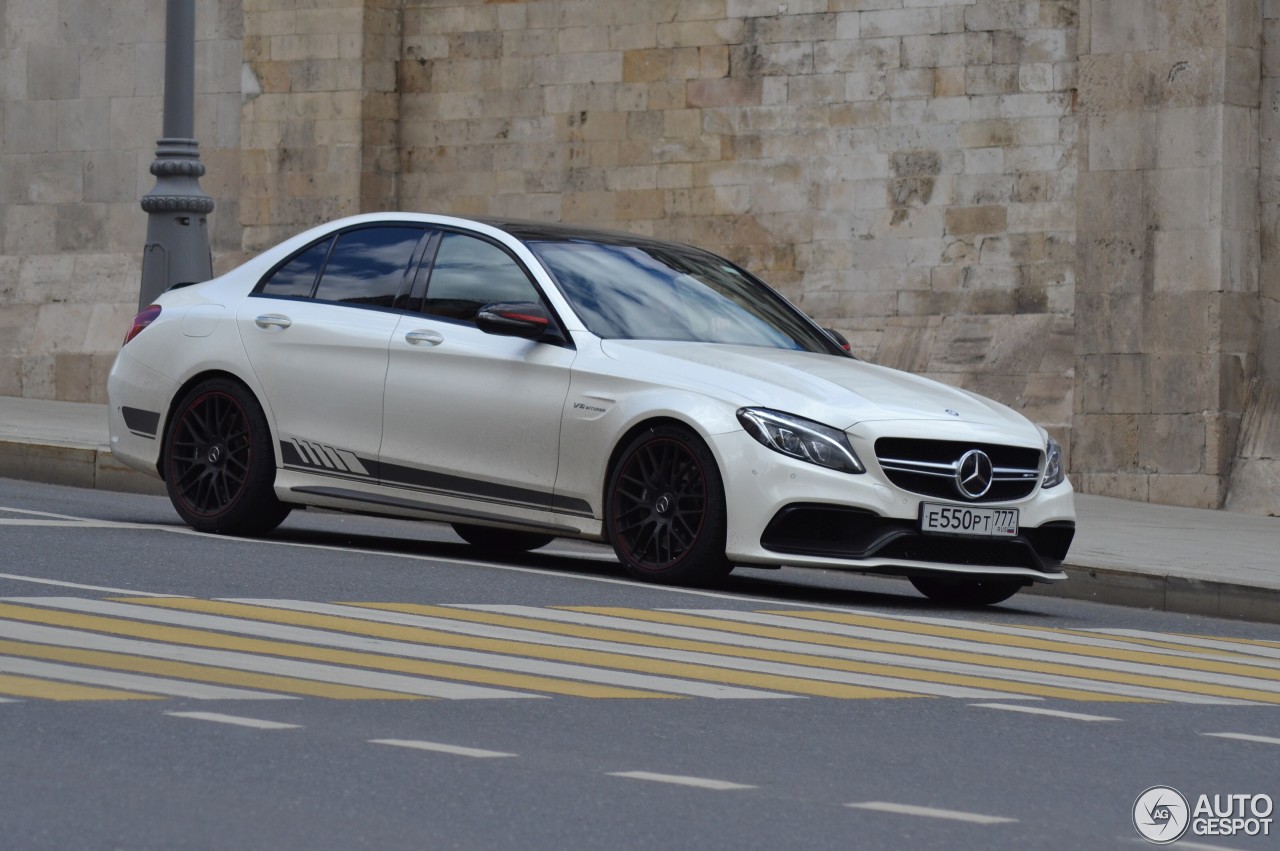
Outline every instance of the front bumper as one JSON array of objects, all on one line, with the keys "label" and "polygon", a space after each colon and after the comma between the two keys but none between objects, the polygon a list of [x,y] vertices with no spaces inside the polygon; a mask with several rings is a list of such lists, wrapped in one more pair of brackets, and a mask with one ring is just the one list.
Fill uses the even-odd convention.
[{"label": "front bumper", "polygon": [[727,553],[730,560],[743,565],[788,565],[852,570],[893,575],[951,574],[1053,582],[1067,578],[1060,569],[1076,529],[1072,487],[1068,482],[1046,491],[1037,487],[1029,497],[1011,502],[983,503],[983,507],[1011,507],[1020,510],[1019,534],[1012,539],[930,534],[919,532],[920,503],[941,501],[896,488],[867,454],[858,452],[869,470],[857,475],[835,472],[783,456],[766,448],[744,433],[717,436],[712,450],[718,453],[728,505]]}]

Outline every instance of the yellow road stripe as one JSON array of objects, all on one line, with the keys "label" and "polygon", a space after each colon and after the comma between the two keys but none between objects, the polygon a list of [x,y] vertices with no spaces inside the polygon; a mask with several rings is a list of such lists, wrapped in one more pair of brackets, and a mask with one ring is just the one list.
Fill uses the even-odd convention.
[{"label": "yellow road stripe", "polygon": [[7,696],[44,699],[58,701],[117,700],[162,700],[167,698],[161,696],[57,681],[53,681],[17,675],[0,674],[0,693]]},{"label": "yellow road stripe", "polygon": [[800,652],[737,647],[731,644],[666,637],[616,629],[562,623],[519,616],[419,604],[394,604],[348,603],[359,607],[444,618],[468,622],[649,647],[718,654],[724,656],[752,659],[917,681],[1073,700],[1107,702],[1144,702],[1140,699],[1085,690],[1034,684],[879,663],[867,663]]},{"label": "yellow road stripe", "polygon": [[[1221,657],[1225,659],[1236,658],[1247,659],[1247,656],[1227,650],[1197,647],[1150,638],[1094,632],[1087,630],[1081,630],[1031,625],[1019,625],[1017,629],[1094,639],[1098,639],[1176,651],[1189,652]],[[1071,643],[1071,647],[1077,646]]]},{"label": "yellow road stripe", "polygon": [[767,614],[921,635],[979,642],[987,645],[1014,647],[1045,652],[1067,653],[1078,656],[1151,665],[1166,668],[1175,668],[1269,680],[1280,680],[1280,670],[1254,666],[1242,663],[1169,656],[1137,650],[1124,650],[1072,644],[1068,647],[1051,640],[1002,634],[957,627],[948,627],[863,615],[806,611],[772,611]]},{"label": "yellow road stripe", "polygon": [[[1055,662],[1038,662],[982,653],[950,650],[895,643],[885,640],[862,639],[832,634],[749,624],[701,616],[607,607],[565,607],[569,610],[661,623],[717,629],[764,637],[803,640],[826,645],[890,653],[921,658],[976,664],[985,666],[1129,685],[1140,685],[1172,691],[1280,704],[1280,693],[1182,680],[1169,677],[1125,673]],[[808,614],[804,612],[769,612],[774,615],[793,616]]]},{"label": "yellow road stripe", "polygon": [[364,699],[397,700],[429,699],[422,696],[340,684],[332,684],[278,675],[263,674],[218,667],[103,651],[83,650],[50,645],[32,644],[9,640],[0,640],[0,654],[57,661],[93,667],[127,671],[158,676],[343,700]]},{"label": "yellow road stripe", "polygon": [[817,696],[857,699],[920,696],[904,692],[780,675],[750,672],[709,665],[646,658],[611,652],[540,645],[503,639],[482,638],[437,630],[242,604],[179,598],[145,598],[127,602],[155,607],[209,613],[360,634],[392,640],[550,660],[582,665]]},{"label": "yellow road stripe", "polygon": [[1232,637],[1211,636],[1192,634],[1177,634],[1183,637],[1235,643],[1276,649],[1280,649],[1280,642],[1261,639],[1251,639]]},{"label": "yellow road stripe", "polygon": [[192,628],[145,624],[121,619],[52,610],[40,610],[0,602],[0,617],[42,624],[128,636],[166,643],[237,651],[262,655],[302,659],[352,667],[390,671],[432,678],[583,697],[671,697],[666,694],[573,682],[526,674],[504,672],[459,665],[230,635]]}]

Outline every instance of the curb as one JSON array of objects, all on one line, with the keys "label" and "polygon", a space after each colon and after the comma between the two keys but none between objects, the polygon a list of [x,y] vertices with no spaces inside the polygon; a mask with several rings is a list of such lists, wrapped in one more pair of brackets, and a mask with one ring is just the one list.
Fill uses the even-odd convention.
[{"label": "curb", "polygon": [[1046,596],[1177,613],[1270,623],[1280,623],[1280,588],[1252,586],[1166,574],[1140,572],[1118,568],[1066,564],[1063,569],[1069,577],[1068,581],[1049,584],[1035,584],[1021,592]]},{"label": "curb", "polygon": [[158,479],[127,467],[115,461],[108,447],[102,446],[43,444],[5,440],[0,440],[0,477],[4,477],[66,486],[150,495],[166,495],[165,485]]}]

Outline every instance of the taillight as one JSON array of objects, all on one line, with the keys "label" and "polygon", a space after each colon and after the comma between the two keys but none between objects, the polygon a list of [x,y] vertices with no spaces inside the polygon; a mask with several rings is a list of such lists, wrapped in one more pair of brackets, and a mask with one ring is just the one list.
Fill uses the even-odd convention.
[{"label": "taillight", "polygon": [[126,345],[143,330],[159,317],[162,308],[159,305],[154,304],[145,308],[134,317],[132,326],[126,336],[123,345]]}]

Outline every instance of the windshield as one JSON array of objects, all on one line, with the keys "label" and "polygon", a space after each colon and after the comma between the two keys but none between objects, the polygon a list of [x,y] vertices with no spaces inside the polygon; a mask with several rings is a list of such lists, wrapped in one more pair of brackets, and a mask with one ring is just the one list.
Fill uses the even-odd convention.
[{"label": "windshield", "polygon": [[657,243],[530,240],[527,244],[554,278],[589,330],[601,338],[693,341],[745,345],[827,353],[839,350],[834,343],[764,284],[717,256],[694,249]]}]

